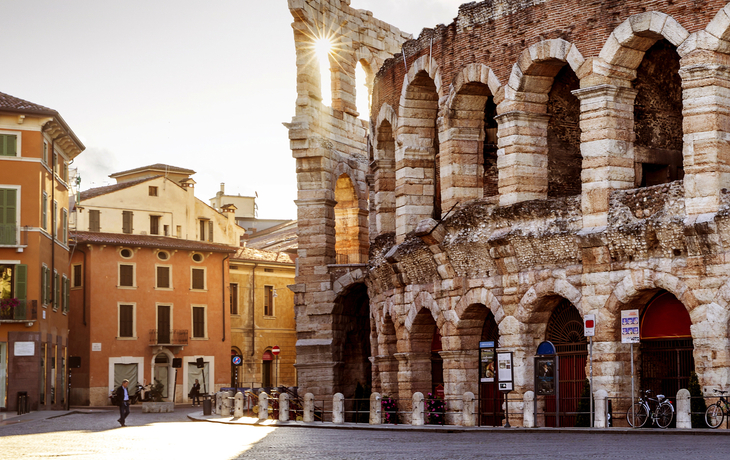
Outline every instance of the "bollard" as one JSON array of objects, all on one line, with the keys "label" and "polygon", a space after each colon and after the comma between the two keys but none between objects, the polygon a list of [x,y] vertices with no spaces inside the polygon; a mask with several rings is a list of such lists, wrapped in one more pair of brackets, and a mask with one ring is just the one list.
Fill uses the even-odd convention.
[{"label": "bollard", "polygon": [[594,392],[594,428],[607,428],[607,404],[606,404],[608,395],[607,391],[603,389],[600,389]]},{"label": "bollard", "polygon": [[476,426],[475,405],[475,395],[471,392],[466,392],[463,397],[463,411],[462,424],[469,427]]},{"label": "bollard", "polygon": [[221,398],[221,410],[220,415],[224,417],[228,417],[232,414],[230,412],[231,406],[231,401],[229,392],[220,392]]},{"label": "bollard", "polygon": [[369,424],[373,425],[377,425],[382,423],[382,399],[380,394],[376,392],[371,394],[370,399]]},{"label": "bollard", "polygon": [[283,422],[289,421],[289,397],[287,393],[281,393],[279,397],[279,420]]},{"label": "bollard", "polygon": [[215,413],[219,415],[222,415],[222,410],[223,412],[222,406],[223,402],[224,394],[223,392],[217,392],[216,395],[215,402],[216,402],[215,406],[216,408]]},{"label": "bollard", "polygon": [[259,395],[259,399],[258,404],[259,408],[258,417],[259,421],[267,420],[269,416],[268,411],[268,405],[269,407],[268,401],[269,397],[267,393],[262,390]]},{"label": "bollard", "polygon": [[333,412],[332,416],[333,418],[333,423],[340,424],[344,423],[344,395],[341,393],[336,393],[333,397]]},{"label": "bollard", "polygon": [[676,428],[681,429],[692,429],[691,408],[691,395],[687,389],[680,389],[677,394],[676,399],[677,399],[676,412]]},{"label": "bollard", "polygon": [[303,418],[303,422],[314,422],[314,395],[311,393],[306,393],[304,397]]},{"label": "bollard", "polygon": [[416,426],[420,426],[424,425],[424,397],[421,392],[417,392],[413,394],[412,401],[412,425]]},{"label": "bollard", "polygon": [[243,417],[243,413],[244,397],[243,395],[240,391],[236,393],[234,403],[234,418],[239,418]]},{"label": "bollard", "polygon": [[523,396],[524,407],[523,412],[523,428],[533,428],[536,426],[535,423],[534,402],[535,396],[533,391],[526,391]]}]

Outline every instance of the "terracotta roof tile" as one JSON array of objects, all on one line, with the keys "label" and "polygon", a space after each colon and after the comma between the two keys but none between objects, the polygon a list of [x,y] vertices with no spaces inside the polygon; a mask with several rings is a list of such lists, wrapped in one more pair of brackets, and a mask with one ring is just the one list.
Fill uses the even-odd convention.
[{"label": "terracotta roof tile", "polygon": [[158,175],[156,176],[143,178],[124,182],[107,186],[98,187],[82,191],[80,195],[82,201],[88,199],[114,192],[128,188],[139,184],[163,176]]},{"label": "terracotta roof tile", "polygon": [[235,255],[230,257],[233,260],[241,260],[267,262],[274,262],[288,264],[294,264],[294,263],[289,255],[285,253],[281,253],[266,251],[250,248],[239,248]]},{"label": "terracotta roof tile", "polygon": [[194,170],[158,163],[152,165],[144,166],[128,170],[114,173],[109,176],[113,178],[117,176],[124,175],[147,170],[158,170],[171,172],[176,173],[191,174],[195,174]]},{"label": "terracotta roof tile", "polygon": [[9,109],[21,111],[40,112],[57,114],[56,111],[47,107],[37,104],[0,92],[0,109]]},{"label": "terracotta roof tile", "polygon": [[88,232],[78,232],[71,232],[70,239],[78,244],[82,243],[91,244],[101,244],[125,246],[133,246],[157,248],[187,250],[209,252],[235,253],[237,248],[221,244],[159,236],[148,235],[123,234]]}]

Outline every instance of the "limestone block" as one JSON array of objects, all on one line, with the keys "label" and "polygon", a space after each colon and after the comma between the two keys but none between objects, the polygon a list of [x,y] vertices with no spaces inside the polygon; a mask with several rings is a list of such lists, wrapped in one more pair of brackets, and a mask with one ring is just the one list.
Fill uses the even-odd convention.
[{"label": "limestone block", "polygon": [[286,393],[281,393],[279,396],[279,421],[285,422],[289,421],[289,395]]},{"label": "limestone block", "polygon": [[730,16],[728,16],[727,10],[728,6],[727,5],[719,11],[705,29],[708,33],[720,39],[727,40],[730,36]]},{"label": "limestone block", "polygon": [[607,399],[608,395],[607,391],[603,389],[598,390],[594,391],[594,428],[604,428],[608,427],[607,420]]},{"label": "limestone block", "polygon": [[465,392],[463,398],[463,411],[462,422],[463,426],[476,426],[476,402],[474,394],[471,392]]},{"label": "limestone block", "polygon": [[239,391],[239,392],[236,393],[234,404],[234,413],[233,417],[238,418],[243,417],[244,397],[243,393]]},{"label": "limestone block", "polygon": [[314,422],[314,395],[311,393],[306,393],[304,397],[303,418],[303,422]]},{"label": "limestone block", "polygon": [[258,417],[259,421],[268,419],[269,415],[269,410],[268,412],[269,404],[269,397],[267,393],[262,390],[259,394],[259,400],[258,404],[259,410]]},{"label": "limestone block", "polygon": [[680,389],[676,396],[676,427],[679,429],[692,429],[691,400],[691,395],[687,389]]},{"label": "limestone block", "polygon": [[421,426],[425,424],[424,418],[425,406],[424,397],[421,392],[414,392],[412,399],[412,418],[411,423],[415,426]]},{"label": "limestone block", "polygon": [[382,423],[382,398],[380,394],[381,393],[373,392],[370,397],[370,405],[369,420],[369,424],[374,425],[378,425]]},{"label": "limestone block", "polygon": [[534,400],[535,396],[533,391],[526,391],[523,396],[523,428],[534,428],[535,426]]}]

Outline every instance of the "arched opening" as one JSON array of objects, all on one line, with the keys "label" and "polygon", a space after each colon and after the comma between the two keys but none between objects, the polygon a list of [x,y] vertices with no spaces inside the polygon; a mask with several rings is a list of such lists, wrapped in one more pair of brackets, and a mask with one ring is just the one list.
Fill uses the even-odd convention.
[{"label": "arched opening", "polygon": [[332,45],[330,41],[326,39],[319,39],[314,44],[315,59],[317,59],[320,79],[320,91],[323,105],[328,106],[332,106],[332,84],[333,74],[331,70],[330,53],[331,55]]},{"label": "arched opening", "polygon": [[359,386],[365,394],[369,394],[372,387],[372,374],[370,358],[371,354],[369,300],[366,286],[362,284],[355,284],[344,291],[335,301],[336,306],[333,315],[333,329],[335,349],[337,354],[336,361],[341,362],[342,366],[335,384],[334,392],[340,392],[347,398],[353,398]]},{"label": "arched opening", "polygon": [[335,199],[337,203],[335,207],[335,241],[336,263],[343,264],[361,263],[364,259],[361,255],[359,238],[360,236],[360,216],[358,198],[354,187],[350,177],[346,174],[342,174],[337,180],[335,190]]},{"label": "arched opening", "polygon": [[436,119],[438,111],[438,95],[435,83],[426,71],[419,71],[407,87],[398,118],[403,121],[398,130],[404,134],[403,154],[398,153],[396,188],[396,216],[397,240],[402,241],[407,233],[415,228],[422,219],[436,216],[441,218],[441,194],[438,177],[439,142],[437,134]]},{"label": "arched opening", "polygon": [[483,123],[484,129],[484,139],[482,147],[483,177],[483,197],[496,197],[499,193],[498,184],[499,172],[497,162],[498,138],[498,124],[495,117],[497,116],[497,107],[494,102],[494,98],[490,95],[485,102],[484,111],[484,119]]},{"label": "arched opening", "polygon": [[687,388],[691,372],[695,370],[693,354],[693,342],[690,331],[691,319],[684,305],[672,294],[666,291],[660,291],[646,304],[641,313],[641,324],[640,328],[641,340],[640,351],[641,355],[640,376],[640,389],[649,389],[656,394],[663,394],[669,397],[675,397],[680,388]]},{"label": "arched opening", "polygon": [[363,61],[359,61],[356,65],[355,72],[355,79],[356,83],[355,92],[356,108],[360,118],[368,121],[370,117],[370,107],[371,101],[369,80],[368,76],[372,74],[368,64]]},{"label": "arched opening", "polygon": [[374,177],[376,224],[376,230],[378,235],[395,231],[395,145],[392,126],[388,120],[383,120],[378,128],[376,141],[377,141],[376,155],[372,171]]},{"label": "arched opening", "polygon": [[[496,377],[493,382],[482,382],[479,389],[480,405],[479,413],[481,426],[502,426],[504,415],[503,409],[504,397],[503,393],[498,390],[498,383]],[[484,321],[481,333],[480,342],[493,342],[495,347],[499,347],[499,330],[494,316],[489,309],[488,314]],[[497,362],[493,361],[486,365],[492,365],[492,369],[486,370],[486,374],[495,374],[494,364]]]},{"label": "arched opening", "polygon": [[434,320],[429,309],[424,307],[417,314],[412,324],[410,334],[410,346],[411,354],[410,359],[411,393],[420,392],[425,396],[429,393],[434,393],[439,384],[443,389],[443,362],[438,352],[442,349],[441,338]]},{"label": "arched opening", "polygon": [[262,359],[262,372],[261,379],[263,388],[272,388],[274,380],[272,371],[273,367],[274,355],[270,350],[266,350],[263,354]]},{"label": "arched opening", "polygon": [[394,323],[390,315],[386,315],[384,319],[382,330],[379,338],[380,346],[380,353],[383,358],[380,364],[380,377],[381,391],[384,396],[388,396],[392,398],[397,398],[399,389],[398,380],[398,363],[395,355],[397,352],[397,337]]},{"label": "arched opening", "polygon": [[169,390],[170,371],[171,361],[167,354],[163,352],[156,355],[154,360],[153,381],[153,385],[158,381],[162,386],[162,397],[166,399],[170,397]]},{"label": "arched opening", "polygon": [[559,407],[560,414],[556,414],[556,396],[547,396],[545,408],[546,414],[545,420],[546,426],[556,426],[556,416],[560,417],[560,427],[574,427],[581,394],[583,390],[586,378],[587,350],[587,340],[584,334],[582,317],[574,305],[566,299],[561,298],[550,315],[544,339],[552,342],[556,349],[558,361],[559,375],[558,381],[560,402]]},{"label": "arched opening", "polygon": [[548,94],[547,113],[550,117],[548,121],[547,130],[548,158],[548,197],[557,197],[579,195],[581,191],[581,180],[582,158],[580,150],[580,101],[571,92],[580,88],[579,80],[569,65],[563,65],[554,78],[552,86]]},{"label": "arched opening", "polygon": [[637,92],[634,109],[634,130],[636,137],[634,145],[636,185],[642,187],[656,185],[682,179],[684,175],[682,150],[683,146],[682,105],[682,82],[679,73],[680,65],[679,56],[674,45],[663,39],[658,41],[644,53],[644,57],[637,70],[637,76],[633,83]]}]

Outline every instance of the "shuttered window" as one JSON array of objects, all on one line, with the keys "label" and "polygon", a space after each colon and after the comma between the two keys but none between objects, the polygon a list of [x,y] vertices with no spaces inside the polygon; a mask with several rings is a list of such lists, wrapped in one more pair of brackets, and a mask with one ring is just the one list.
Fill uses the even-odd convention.
[{"label": "shuttered window", "polygon": [[100,232],[100,210],[89,210],[89,231],[94,232]]},{"label": "shuttered window", "polygon": [[134,286],[134,265],[124,264],[119,264],[119,286],[132,287]]},{"label": "shuttered window", "polygon": [[214,224],[213,221],[209,221],[208,224],[209,231],[207,240],[210,242],[213,242],[213,228]]},{"label": "shuttered window", "polygon": [[21,302],[26,300],[27,296],[27,265],[23,264],[15,265],[14,282],[14,296]]},{"label": "shuttered window", "polygon": [[119,337],[134,337],[134,305],[119,305]]},{"label": "shuttered window", "polygon": [[199,290],[205,290],[205,269],[200,269],[192,268],[192,289]]},{"label": "shuttered window", "polygon": [[264,286],[264,316],[273,316],[273,303],[274,299],[273,294],[273,286]]},{"label": "shuttered window", "polygon": [[0,244],[11,245],[17,244],[16,243],[17,189],[0,189]]},{"label": "shuttered window", "polygon": [[0,137],[0,155],[5,156],[17,156],[17,135],[2,134]]},{"label": "shuttered window", "polygon": [[42,304],[47,305],[49,301],[50,296],[49,275],[49,271],[48,267],[44,266],[42,267],[41,282],[41,286]]},{"label": "shuttered window", "polygon": [[150,234],[153,235],[158,235],[159,233],[160,216],[150,216]]},{"label": "shuttered window", "polygon": [[64,276],[62,285],[63,289],[62,300],[63,304],[62,307],[62,311],[66,313],[69,311],[70,295],[69,282],[70,280]]},{"label": "shuttered window", "polygon": [[58,273],[54,271],[54,277],[53,300],[52,302],[54,310],[57,310],[59,306],[61,298],[61,288],[60,277]]},{"label": "shuttered window", "polygon": [[166,266],[157,266],[157,288],[171,288],[170,277],[170,267]]},{"label": "shuttered window", "polygon": [[193,337],[198,338],[205,338],[205,307],[193,307]]},{"label": "shuttered window", "polygon": [[83,285],[82,278],[82,265],[78,264],[77,265],[73,265],[72,272],[72,287],[77,288],[75,287],[80,287]]},{"label": "shuttered window", "polygon": [[67,244],[68,240],[68,212],[66,208],[62,209],[62,240],[64,244]]},{"label": "shuttered window", "polygon": [[233,316],[238,314],[238,284],[230,284],[230,312]]},{"label": "shuttered window", "polygon": [[44,230],[48,230],[48,217],[47,213],[48,207],[48,196],[46,192],[44,191],[42,195],[42,221],[41,225]]},{"label": "shuttered window", "polygon": [[123,211],[123,233],[130,234],[133,232],[133,213],[130,211]]}]

